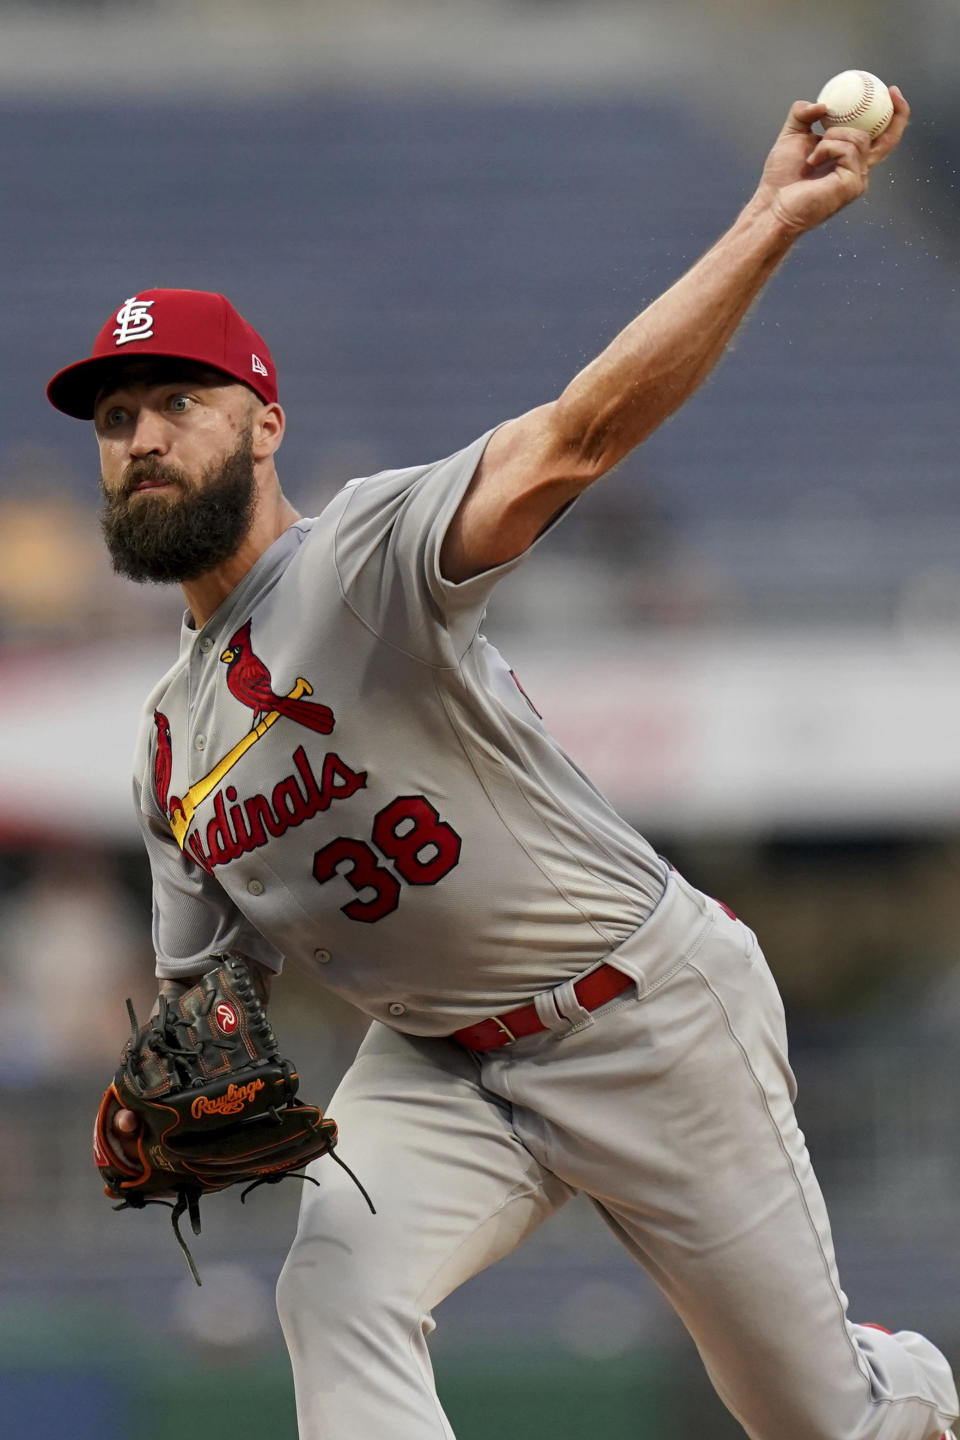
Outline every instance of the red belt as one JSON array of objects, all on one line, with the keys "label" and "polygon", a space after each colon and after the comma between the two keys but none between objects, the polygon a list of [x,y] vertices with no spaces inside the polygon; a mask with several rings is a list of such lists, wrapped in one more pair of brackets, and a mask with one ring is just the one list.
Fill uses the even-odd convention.
[{"label": "red belt", "polygon": [[[535,1004],[531,1003],[453,1032],[453,1038],[471,1050],[484,1051],[499,1048],[515,1040],[549,1029],[539,1018]],[[574,992],[581,1006],[588,1011],[596,1009],[615,997],[636,982],[631,977],[605,963],[574,983]]]}]

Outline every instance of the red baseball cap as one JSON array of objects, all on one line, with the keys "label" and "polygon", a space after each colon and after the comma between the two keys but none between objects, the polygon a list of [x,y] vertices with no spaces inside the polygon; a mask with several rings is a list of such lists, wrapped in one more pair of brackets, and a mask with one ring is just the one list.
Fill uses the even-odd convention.
[{"label": "red baseball cap", "polygon": [[152,288],[129,298],[112,314],[97,336],[90,357],[61,370],[48,384],[46,394],[53,405],[67,415],[87,421],[93,418],[96,398],[110,371],[120,363],[149,356],[183,359],[216,369],[253,389],[266,404],[277,401],[276,369],[266,344],[223,295],[211,292]]}]

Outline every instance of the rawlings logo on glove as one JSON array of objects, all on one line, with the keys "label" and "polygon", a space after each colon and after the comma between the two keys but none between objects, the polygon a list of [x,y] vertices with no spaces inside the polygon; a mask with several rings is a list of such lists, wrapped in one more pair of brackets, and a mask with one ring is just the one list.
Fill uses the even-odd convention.
[{"label": "rawlings logo on glove", "polygon": [[[275,1035],[255,991],[246,962],[238,956],[223,956],[221,964],[173,1002],[161,995],[156,1013],[142,1029],[128,1000],[132,1032],[114,1079],[101,1101],[94,1133],[94,1160],[105,1182],[105,1194],[120,1201],[117,1210],[159,1203],[172,1207],[173,1229],[198,1285],[201,1280],[179,1228],[179,1217],[187,1210],[194,1234],[200,1234],[199,1199],[203,1194],[243,1184],[242,1201],[254,1187],[291,1177],[308,1180],[301,1167],[327,1153],[353,1178],[374,1214],[374,1208],[362,1185],[334,1152],[338,1128],[333,1120],[297,1098],[298,1076],[290,1063],[280,1057]],[[120,1110],[133,1111],[140,1125],[132,1139],[136,1157],[119,1151],[111,1140],[114,1119]]]},{"label": "rawlings logo on glove", "polygon": [[245,1085],[236,1085],[231,1083],[225,1095],[217,1099],[202,1095],[193,1101],[190,1112],[193,1118],[199,1118],[203,1115],[222,1114],[237,1114],[254,1099],[257,1091],[263,1087],[264,1083],[260,1078]]}]

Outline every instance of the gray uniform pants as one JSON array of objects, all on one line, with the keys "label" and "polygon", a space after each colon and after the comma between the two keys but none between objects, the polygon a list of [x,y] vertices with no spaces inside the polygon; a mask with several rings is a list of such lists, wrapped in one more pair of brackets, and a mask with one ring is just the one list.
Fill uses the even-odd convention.
[{"label": "gray uniform pants", "polygon": [[432,1307],[468,1278],[511,1251],[576,1190],[590,1196],[618,1238],[659,1285],[691,1333],[720,1398],[756,1440],[935,1440],[957,1416],[957,1394],[947,1363],[929,1341],[914,1333],[887,1334],[847,1322],[823,1201],[794,1115],[781,1001],[752,932],[674,874],[660,907],[609,959],[638,983],[592,1015],[579,1010],[569,983],[539,1002],[552,1030],[479,1057],[451,1042],[411,1038],[374,1024],[330,1106],[343,1136],[343,1154],[370,1191],[379,1213],[373,1218],[347,1176],[326,1161],[314,1167],[322,1188],[305,1187],[299,1229],[277,1290],[280,1316],[292,1361],[302,1440],[440,1440],[453,1434],[436,1398],[426,1344]]}]

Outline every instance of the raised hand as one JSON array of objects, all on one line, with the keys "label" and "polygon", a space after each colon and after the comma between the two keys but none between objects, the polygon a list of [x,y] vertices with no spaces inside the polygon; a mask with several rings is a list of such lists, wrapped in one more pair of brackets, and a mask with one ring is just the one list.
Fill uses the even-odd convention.
[{"label": "raised hand", "polygon": [[872,142],[866,133],[849,127],[833,127],[820,137],[811,127],[826,114],[826,105],[798,101],[792,106],[783,129],[766,160],[756,199],[768,205],[783,225],[796,234],[811,229],[862,195],[867,189],[870,170],[888,156],[900,142],[910,117],[910,108],[898,86],[889,87],[895,113],[886,130]]}]

